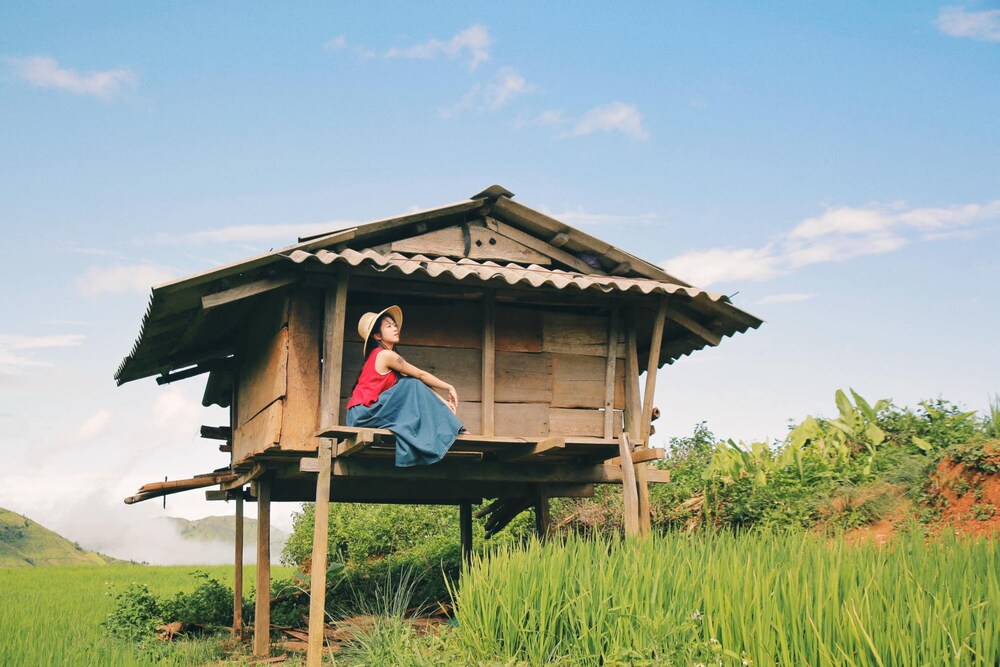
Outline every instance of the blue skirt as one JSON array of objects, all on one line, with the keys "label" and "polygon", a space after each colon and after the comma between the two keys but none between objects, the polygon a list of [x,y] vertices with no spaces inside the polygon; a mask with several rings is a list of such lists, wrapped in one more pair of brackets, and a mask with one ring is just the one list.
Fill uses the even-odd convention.
[{"label": "blue skirt", "polygon": [[433,464],[441,460],[454,442],[457,435],[463,427],[461,423],[444,402],[427,386],[419,380],[409,377],[401,377],[394,385],[380,395],[378,400],[370,406],[358,405],[351,407],[347,412],[347,425],[371,428],[383,428],[392,431],[396,439],[395,466],[402,467]]}]

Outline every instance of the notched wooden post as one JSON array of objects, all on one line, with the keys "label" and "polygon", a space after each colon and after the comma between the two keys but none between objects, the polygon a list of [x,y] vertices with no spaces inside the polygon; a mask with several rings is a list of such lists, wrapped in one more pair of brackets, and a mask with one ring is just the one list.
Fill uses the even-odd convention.
[{"label": "notched wooden post", "polygon": [[640,535],[640,523],[637,486],[634,466],[632,458],[631,445],[627,432],[623,431],[619,437],[619,446],[620,462],[622,473],[623,498],[624,502],[624,527],[626,536]]},{"label": "notched wooden post", "polygon": [[234,601],[233,624],[233,634],[238,640],[242,640],[243,632],[243,573],[244,523],[244,513],[242,488],[239,488],[235,503],[235,547],[234,570]]},{"label": "notched wooden post", "polygon": [[313,544],[310,575],[310,603],[308,637],[307,667],[320,667],[323,659],[326,586],[331,469],[333,442],[329,439],[322,439],[319,449],[319,468],[316,485]]},{"label": "notched wooden post", "polygon": [[266,473],[256,480],[258,511],[258,523],[256,581],[254,635],[254,655],[260,657],[270,657],[270,506],[271,484],[270,474]]}]

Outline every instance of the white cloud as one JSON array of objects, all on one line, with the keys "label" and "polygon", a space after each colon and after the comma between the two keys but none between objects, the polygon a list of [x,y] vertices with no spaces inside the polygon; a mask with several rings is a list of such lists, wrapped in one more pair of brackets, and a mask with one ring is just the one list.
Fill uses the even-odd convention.
[{"label": "white cloud", "polygon": [[265,225],[236,225],[175,235],[159,233],[154,238],[158,243],[171,244],[207,244],[248,243],[266,241],[278,241],[282,246],[294,244],[298,238],[331,232],[342,229],[358,226],[359,222],[342,220],[321,223]]},{"label": "white cloud", "polygon": [[1000,42],[1000,9],[977,12],[970,12],[959,6],[946,6],[941,9],[935,21],[936,27],[944,34],[955,37],[966,38],[983,41]]},{"label": "white cloud", "polygon": [[111,411],[107,410],[99,410],[82,422],[75,432],[75,439],[79,441],[90,441],[95,439],[106,432],[110,426],[113,420],[113,415]]},{"label": "white cloud", "polygon": [[596,132],[619,132],[635,139],[642,140],[648,139],[650,134],[643,124],[643,116],[634,105],[624,103],[619,101],[609,103],[597,106],[586,111],[569,134],[576,136],[583,136],[592,134]]},{"label": "white cloud", "polygon": [[622,214],[604,214],[588,212],[581,207],[574,209],[567,209],[561,212],[551,212],[548,208],[543,206],[540,210],[547,215],[573,226],[582,226],[606,224],[612,223],[616,224],[642,222],[649,222],[655,220],[657,216],[652,213],[630,215]]},{"label": "white cloud", "polygon": [[24,355],[23,351],[77,346],[85,340],[85,336],[76,334],[68,334],[37,336],[9,335],[0,335],[0,372],[8,374],[30,367],[46,367],[52,364],[32,358],[29,353]]},{"label": "white cloud", "polygon": [[515,98],[530,92],[537,90],[537,86],[529,82],[514,69],[506,67],[500,69],[489,82],[475,84],[454,107],[441,109],[440,116],[447,118],[454,117],[464,110],[473,109],[485,111],[496,111],[505,106]]},{"label": "white cloud", "polygon": [[487,27],[481,24],[475,24],[460,31],[449,40],[432,39],[404,48],[391,48],[384,54],[386,58],[397,58],[431,60],[441,56],[454,59],[465,56],[470,57],[469,70],[474,70],[481,64],[490,59],[489,51],[492,41]]},{"label": "white cloud", "polygon": [[92,297],[108,294],[148,293],[151,287],[168,281],[176,277],[177,272],[170,268],[148,263],[134,265],[120,265],[109,267],[90,267],[84,275],[76,278],[74,282],[77,291],[85,296]]},{"label": "white cloud", "polygon": [[15,75],[36,87],[57,89],[78,94],[88,95],[108,100],[124,88],[134,86],[138,78],[129,68],[121,68],[81,73],[71,69],[61,67],[56,59],[46,56],[31,56],[20,58],[6,58]]},{"label": "white cloud", "polygon": [[347,41],[345,35],[339,35],[331,39],[324,43],[324,48],[328,50],[343,50],[347,48]]},{"label": "white cloud", "polygon": [[932,242],[956,236],[954,231],[982,221],[1000,220],[1000,199],[984,204],[959,205],[945,208],[907,208],[901,204],[885,207],[874,205],[867,207],[836,207],[828,209],[818,216],[807,219],[760,248],[721,248],[688,252],[663,263],[667,271],[700,286],[733,280],[752,281],[765,281],[810,265],[847,260],[860,256],[893,252],[915,241]]},{"label": "white cloud", "polygon": [[807,301],[816,297],[816,293],[786,293],[784,294],[777,294],[766,296],[756,301],[755,304],[760,305],[778,303],[791,303]]},{"label": "white cloud", "polygon": [[205,411],[201,405],[179,387],[170,387],[157,396],[152,407],[151,424],[160,432],[167,429],[175,429],[178,437],[197,435],[197,427],[191,427],[198,424]]},{"label": "white cloud", "polygon": [[545,126],[559,126],[565,123],[565,115],[563,109],[551,109],[543,112],[530,121],[529,124]]}]

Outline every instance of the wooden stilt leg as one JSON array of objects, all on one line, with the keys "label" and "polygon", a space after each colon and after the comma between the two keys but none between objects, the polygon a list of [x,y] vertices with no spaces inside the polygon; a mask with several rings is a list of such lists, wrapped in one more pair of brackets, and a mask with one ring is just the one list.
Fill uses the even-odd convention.
[{"label": "wooden stilt leg", "polygon": [[[643,446],[649,448],[653,404],[656,380],[666,316],[666,299],[660,302],[652,334],[646,377],[641,425],[641,434]],[[638,469],[638,485],[640,526],[643,536],[651,533],[651,523],[648,482],[645,468],[648,464],[639,464]]]},{"label": "wooden stilt leg", "polygon": [[326,584],[331,473],[332,441],[324,438],[319,448],[319,469],[316,486],[313,545],[310,574],[311,574],[307,661],[307,667],[320,667],[323,660]]},{"label": "wooden stilt leg", "polygon": [[551,521],[549,507],[549,500],[547,496],[540,494],[535,504],[535,526],[536,534],[540,540],[544,540],[548,538],[549,534]]},{"label": "wooden stilt leg", "polygon": [[463,562],[467,565],[471,562],[473,547],[472,520],[472,507],[471,503],[460,503],[460,519],[461,549],[463,558]]},{"label": "wooden stilt leg", "polygon": [[627,432],[623,431],[619,438],[620,463],[622,470],[623,497],[624,503],[624,527],[626,536],[640,535],[640,525],[636,477],[632,457],[631,446]]},{"label": "wooden stilt leg", "polygon": [[255,613],[254,630],[254,655],[260,657],[270,657],[270,489],[271,483],[268,475],[264,475],[257,482],[258,524]]},{"label": "wooden stilt leg", "polygon": [[236,498],[235,537],[234,578],[233,635],[238,639],[242,639],[243,629],[243,563],[244,529],[243,504],[242,489],[238,490],[241,495]]}]

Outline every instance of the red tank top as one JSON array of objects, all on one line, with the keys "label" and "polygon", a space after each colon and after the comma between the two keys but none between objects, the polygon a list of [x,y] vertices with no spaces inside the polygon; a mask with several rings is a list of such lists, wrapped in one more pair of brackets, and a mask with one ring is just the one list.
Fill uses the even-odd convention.
[{"label": "red tank top", "polygon": [[377,401],[381,393],[394,385],[398,379],[398,373],[392,370],[383,375],[376,370],[375,363],[378,356],[384,349],[376,348],[368,357],[364,364],[357,384],[347,405],[347,409],[357,405],[369,406]]}]

